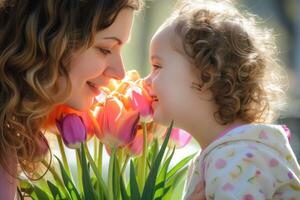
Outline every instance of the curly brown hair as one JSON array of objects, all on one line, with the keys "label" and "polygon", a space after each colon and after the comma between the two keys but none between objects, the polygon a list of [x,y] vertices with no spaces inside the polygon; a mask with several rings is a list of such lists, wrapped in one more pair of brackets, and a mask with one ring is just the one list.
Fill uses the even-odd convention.
[{"label": "curly brown hair", "polygon": [[[0,102],[0,166],[7,170],[9,173],[15,176],[15,171],[9,169],[7,159],[13,151],[17,154],[18,162],[23,170],[27,175],[34,171],[37,158],[41,158],[40,152],[44,152],[43,148],[49,147],[43,131],[43,124],[48,115],[54,107],[64,102],[70,92],[70,81],[68,75],[68,70],[65,63],[72,52],[80,48],[88,47],[93,43],[95,33],[110,26],[114,21],[121,9],[127,7],[137,10],[142,6],[140,0],[59,0],[44,0],[40,1],[24,0],[6,0],[1,2],[0,7]],[[58,78],[63,75],[68,81],[68,86],[63,96],[58,94]]]},{"label": "curly brown hair", "polygon": [[258,17],[247,13],[243,14],[235,8],[231,1],[184,1],[165,24],[175,23],[176,34],[182,43],[181,50],[177,47],[174,47],[189,58],[196,68],[199,69],[199,76],[201,85],[198,85],[198,89],[203,89],[202,85],[211,90],[213,95],[213,99],[217,105],[218,109],[214,116],[219,123],[225,125],[239,119],[247,123],[261,123],[273,121],[278,115],[278,109],[282,108],[286,97],[284,91],[286,76],[282,66],[279,64],[276,46],[270,30],[261,28],[257,24]]}]

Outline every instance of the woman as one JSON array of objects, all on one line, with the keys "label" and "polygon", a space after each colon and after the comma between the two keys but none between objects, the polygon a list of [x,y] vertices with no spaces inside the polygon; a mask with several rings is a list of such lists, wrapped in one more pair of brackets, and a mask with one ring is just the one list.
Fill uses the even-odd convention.
[{"label": "woman", "polygon": [[47,142],[42,132],[47,117],[57,105],[65,104],[77,110],[87,110],[98,92],[98,88],[107,84],[110,79],[122,79],[124,75],[124,67],[122,62],[121,53],[122,48],[129,38],[132,24],[133,12],[141,6],[140,0],[112,0],[108,1],[102,0],[46,0],[42,1],[24,0],[5,0],[0,3],[0,92],[0,166],[0,199],[14,199],[16,192],[18,173],[20,168],[30,177],[36,168],[35,164],[40,161],[48,147]]}]

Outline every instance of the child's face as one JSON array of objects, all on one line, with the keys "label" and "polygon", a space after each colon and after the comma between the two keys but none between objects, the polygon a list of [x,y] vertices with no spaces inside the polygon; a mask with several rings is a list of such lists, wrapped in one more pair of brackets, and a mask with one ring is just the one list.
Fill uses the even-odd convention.
[{"label": "child's face", "polygon": [[[99,93],[99,87],[107,85],[110,79],[123,79],[125,72],[121,55],[121,50],[124,44],[128,41],[132,25],[133,13],[133,9],[122,9],[113,24],[109,27],[97,33],[93,44],[90,48],[76,51],[72,54],[69,66],[69,74],[72,86],[71,94],[66,103],[73,108],[79,110],[85,110],[89,108],[93,102],[94,97]],[[62,88],[66,86],[62,79],[60,85]]]},{"label": "child's face", "polygon": [[198,82],[196,70],[190,63],[185,56],[174,49],[174,44],[180,43],[176,40],[174,29],[171,25],[159,30],[152,39],[150,46],[150,56],[152,68],[151,72],[145,80],[146,84],[150,86],[150,94],[154,96],[154,100],[152,105],[154,110],[154,120],[159,123],[167,125],[169,124],[171,120],[175,120],[175,124],[179,127],[181,122],[185,121],[186,115],[195,106],[198,98],[196,90],[191,89],[192,82]]}]

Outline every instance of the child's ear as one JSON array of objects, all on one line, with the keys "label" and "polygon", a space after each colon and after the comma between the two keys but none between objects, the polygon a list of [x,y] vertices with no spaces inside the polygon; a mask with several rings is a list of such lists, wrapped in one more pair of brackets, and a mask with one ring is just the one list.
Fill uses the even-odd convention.
[{"label": "child's ear", "polygon": [[202,91],[202,85],[196,82],[192,82],[192,84],[191,88],[194,89],[195,89],[200,92]]},{"label": "child's ear", "polygon": [[201,85],[202,91],[204,91],[210,88],[215,82],[217,78],[217,74],[215,69],[212,67],[209,66],[203,69],[198,69],[197,76],[198,76],[199,84]]}]

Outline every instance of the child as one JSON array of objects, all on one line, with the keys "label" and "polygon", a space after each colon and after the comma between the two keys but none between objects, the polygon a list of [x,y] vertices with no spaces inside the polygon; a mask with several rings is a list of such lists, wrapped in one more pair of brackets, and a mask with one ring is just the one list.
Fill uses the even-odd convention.
[{"label": "child", "polygon": [[186,3],[156,32],[151,42],[150,53],[152,68],[151,74],[145,79],[146,87],[149,87],[149,92],[153,98],[154,120],[167,126],[173,120],[176,127],[182,128],[191,133],[200,145],[202,150],[191,163],[186,183],[184,199],[204,199],[203,192],[206,199],[224,200],[229,199],[244,200],[261,199],[300,199],[300,169],[295,156],[288,141],[288,129],[284,126],[268,124],[275,119],[284,99],[281,68],[276,59],[276,49],[268,30],[258,28],[252,15],[243,16],[230,2],[195,1]]},{"label": "child", "polygon": [[113,1],[95,0],[40,0],[36,1],[28,0],[2,0],[0,6],[0,107],[0,200],[10,200],[15,197],[18,173],[18,168],[22,169],[28,177],[32,178],[36,169],[36,164],[43,159],[48,149],[48,145],[44,136],[46,120],[58,105],[65,104],[77,110],[87,110],[91,105],[94,98],[99,92],[99,87],[107,84],[110,79],[122,79],[124,75],[124,68],[121,56],[121,51],[124,45],[128,40],[132,24],[133,12],[140,7],[140,0],[117,0]]}]

